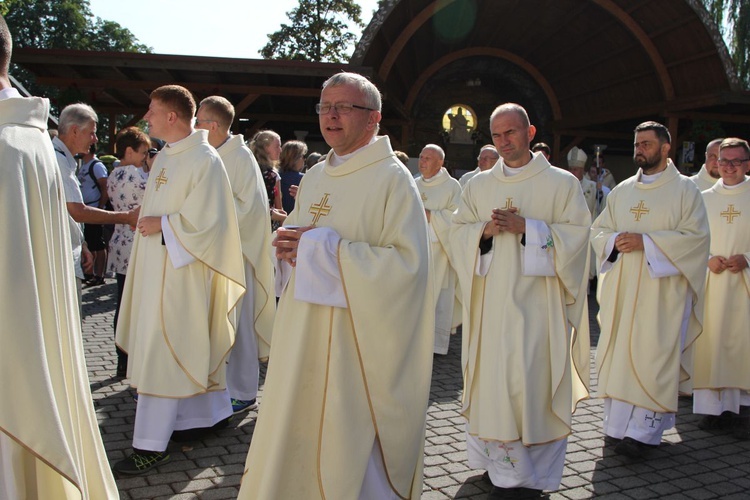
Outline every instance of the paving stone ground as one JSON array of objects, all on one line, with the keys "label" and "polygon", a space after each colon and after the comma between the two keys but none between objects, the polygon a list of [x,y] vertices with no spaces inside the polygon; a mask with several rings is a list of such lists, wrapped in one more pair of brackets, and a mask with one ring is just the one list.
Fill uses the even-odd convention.
[{"label": "paving stone ground", "polygon": [[[601,430],[602,400],[591,399],[580,404],[574,416],[573,432],[569,439],[561,489],[549,495],[551,499],[605,498],[610,499],[750,499],[750,442],[737,441],[727,434],[705,432],[697,428],[699,417],[692,414],[690,398],[681,398],[676,427],[665,434],[662,445],[646,460],[636,461],[618,456],[610,446],[605,446]],[[228,428],[217,432],[189,446],[170,444],[171,461],[144,476],[116,479],[122,499],[236,499],[257,412],[252,411],[236,416]],[[423,500],[457,498],[483,500],[491,487],[481,479],[483,471],[470,469],[466,462],[464,423],[459,413],[462,386],[460,364],[460,334],[452,337],[449,355],[435,357],[426,432]],[[112,279],[105,285],[84,290],[83,299],[84,318],[83,327],[85,351],[94,402],[108,458],[112,464],[130,452],[135,410],[132,391],[125,381],[114,376],[116,360],[113,344],[113,317],[116,287]],[[592,348],[596,343],[598,331],[594,317],[595,301],[591,301]],[[592,382],[595,390],[596,376],[592,370]],[[262,384],[259,401],[262,406]]]}]

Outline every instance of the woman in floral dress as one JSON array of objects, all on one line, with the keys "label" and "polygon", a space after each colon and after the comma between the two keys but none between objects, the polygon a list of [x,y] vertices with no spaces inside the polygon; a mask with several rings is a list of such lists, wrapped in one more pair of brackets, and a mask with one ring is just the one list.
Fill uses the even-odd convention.
[{"label": "woman in floral dress", "polygon": [[[129,127],[121,130],[116,139],[116,155],[120,160],[120,164],[113,170],[108,179],[107,189],[111,203],[115,211],[128,211],[141,205],[146,186],[151,163],[159,149],[151,148],[151,142],[148,136],[137,127]],[[116,224],[114,231],[109,243],[108,271],[115,274],[118,288],[117,301],[114,323],[116,329],[121,301],[135,230],[126,224]],[[125,377],[127,369],[127,354],[118,347],[116,347],[118,357],[117,376]]]}]

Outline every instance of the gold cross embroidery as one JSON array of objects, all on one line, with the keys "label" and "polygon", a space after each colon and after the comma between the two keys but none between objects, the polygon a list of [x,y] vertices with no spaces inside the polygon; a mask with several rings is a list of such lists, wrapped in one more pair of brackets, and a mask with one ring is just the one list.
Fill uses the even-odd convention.
[{"label": "gold cross embroidery", "polygon": [[[506,203],[502,210],[508,210],[516,208],[517,209],[517,207],[514,207],[513,204],[512,197],[508,197],[507,199],[506,197]],[[518,209],[516,213],[520,214],[520,209],[519,211]]]},{"label": "gold cross embroidery", "polygon": [[423,191],[421,194],[421,198],[423,202],[427,201],[427,197],[425,193]]},{"label": "gold cross embroidery", "polygon": [[726,218],[728,224],[732,224],[734,218],[741,215],[741,211],[735,211],[735,208],[733,204],[729,204],[726,211],[721,212],[719,215]]},{"label": "gold cross embroidery", "polygon": [[648,214],[650,211],[650,209],[646,208],[643,200],[640,200],[638,205],[631,208],[630,212],[634,214],[635,218],[635,221],[639,222],[644,214]]},{"label": "gold cross embroidery", "polygon": [[161,186],[162,185],[167,183],[168,179],[165,175],[165,171],[166,170],[162,169],[159,175],[155,180],[157,187],[156,186],[156,191],[158,191]]},{"label": "gold cross embroidery", "polygon": [[325,193],[321,201],[317,204],[312,204],[310,208],[309,213],[313,215],[312,225],[316,224],[321,216],[327,216],[329,213],[332,207],[326,204],[328,203],[329,193]]}]

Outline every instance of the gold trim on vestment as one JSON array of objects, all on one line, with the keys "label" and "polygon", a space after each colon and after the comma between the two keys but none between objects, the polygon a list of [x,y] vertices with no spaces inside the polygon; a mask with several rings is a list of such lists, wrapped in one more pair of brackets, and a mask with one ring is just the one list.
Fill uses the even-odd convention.
[{"label": "gold trim on vestment", "polygon": [[373,426],[375,433],[375,440],[380,448],[384,469],[388,483],[393,492],[400,498],[404,500],[409,500],[412,496],[406,497],[400,494],[395,487],[392,482],[386,460],[386,456],[383,450],[379,437],[380,433],[378,427],[368,383],[360,348],[351,310],[351,304],[349,299],[342,266],[340,252],[343,239],[339,239],[337,247],[337,262],[343,290],[345,295],[347,306],[346,310],[350,321],[355,346],[364,386]]},{"label": "gold trim on vestment", "polygon": [[[261,314],[266,310],[269,303],[270,295],[268,291],[263,285],[260,280],[256,279],[256,270],[254,265],[248,260],[248,262],[252,271],[252,277],[253,283],[258,285],[265,295],[264,306],[254,315],[253,322],[253,330],[256,336],[256,338],[261,340],[270,347],[270,343],[258,333],[256,326]],[[259,360],[264,361],[268,360],[268,355],[264,358],[259,358]],[[239,323],[239,316],[238,314],[237,326],[235,326],[235,332]],[[246,297],[247,293],[247,285],[246,287],[246,294],[242,297]],[[254,294],[257,292],[253,286]]]},{"label": "gold trim on vestment", "polygon": [[[667,258],[672,266],[680,272],[680,276],[684,277],[687,284],[687,292],[690,293],[691,300],[690,313],[686,327],[685,338],[686,336],[686,341],[685,345],[680,347],[680,354],[686,351],[695,343],[702,333],[703,329],[703,322],[698,320],[696,309],[700,303],[698,295],[687,276],[658,245],[652,238],[652,242],[657,249]],[[693,318],[700,328],[700,330],[697,335],[688,342],[687,334],[690,328],[690,323]],[[681,359],[678,367],[688,373],[688,377],[684,379],[679,379],[680,383],[684,382],[693,378],[692,373],[683,368]],[[705,278],[702,282],[705,290]]]},{"label": "gold trim on vestment", "polygon": [[81,498],[85,498],[86,496],[81,485],[64,473],[58,468],[19,439],[14,435],[10,433],[0,425],[0,430],[7,436],[15,442],[21,447],[28,451],[33,456],[56,472],[76,488],[81,493]]},{"label": "gold trim on vestment", "polygon": [[184,366],[175,352],[167,334],[164,318],[164,302],[165,296],[164,286],[169,256],[168,255],[168,251],[164,250],[164,261],[162,267],[163,268],[161,286],[161,297],[159,314],[162,332],[162,336],[173,358],[183,372],[197,387],[201,388],[205,391],[207,391],[208,387],[204,386],[193,377]]},{"label": "gold trim on vestment", "polygon": [[527,443],[523,442],[522,437],[514,440],[502,440],[490,438],[489,439],[481,437],[477,434],[470,432],[467,429],[466,433],[478,439],[486,442],[507,443],[520,442],[524,447],[541,446],[547,445],[566,439],[571,435],[572,435],[572,431],[570,431],[561,437],[547,441],[539,443]]},{"label": "gold trim on vestment", "polygon": [[[160,319],[162,327],[162,334],[166,342],[169,349],[178,365],[190,380],[197,386],[203,388],[204,392],[211,392],[211,388],[220,386],[219,382],[213,380],[213,376],[223,367],[235,342],[231,343],[228,350],[224,352],[217,364],[215,369],[207,374],[207,378],[208,384],[205,386],[197,381],[188,371],[184,366],[177,355],[168,339],[164,318],[164,285],[168,261],[168,251],[165,247],[165,260],[163,266],[162,286],[160,310]],[[230,318],[233,311],[234,311],[247,290],[245,286],[217,270],[196,256],[183,244],[173,226],[170,219],[170,215],[166,215],[167,223],[172,231],[173,235],[182,248],[192,256],[196,262],[200,263],[214,273],[240,286],[244,290],[239,295],[238,299],[228,308],[226,320],[233,329],[236,337],[236,324],[233,324]]]},{"label": "gold trim on vestment", "polygon": [[[635,322],[634,317],[636,313],[639,299],[639,293],[641,280],[643,276],[643,271],[645,255],[645,251],[640,251],[640,261],[638,267],[639,270],[636,285],[636,291],[635,302],[632,309],[632,315],[630,319],[630,326],[628,350],[631,367],[638,383],[645,395],[661,408],[660,413],[674,413],[674,411],[669,411],[669,409],[661,405],[659,401],[647,390],[639,374],[633,359],[633,333]],[[624,267],[622,263],[620,267]],[[635,405],[641,407],[643,406]]]},{"label": "gold trim on vestment", "polygon": [[324,500],[326,497],[323,482],[321,467],[322,453],[322,443],[325,412],[327,397],[329,373],[331,353],[333,322],[333,307],[330,306],[328,341],[328,347],[327,351],[323,394],[321,411],[318,435],[317,458],[317,476],[320,494]]},{"label": "gold trim on vestment", "polygon": [[[469,336],[467,348],[468,351],[466,367],[462,367],[462,371],[464,383],[464,389],[462,395],[462,407],[460,414],[468,420],[468,411],[470,407],[470,401],[471,397],[470,393],[471,387],[467,390],[466,381],[468,377],[468,371],[470,364],[468,357],[471,353],[471,329],[470,327],[467,333]],[[473,294],[473,288],[476,277],[476,270],[477,262],[480,258],[481,254],[479,247],[484,229],[489,222],[484,222],[482,229],[479,233],[479,237],[475,244],[476,249],[474,262],[470,274],[472,278],[470,281],[468,294],[469,298],[469,304],[462,304],[462,311],[465,306],[468,312],[469,324],[471,326],[471,301]],[[480,314],[480,323],[478,332],[481,332],[484,310],[484,301],[483,299]],[[484,288],[481,296],[484,300]],[[464,407],[464,404],[468,399],[469,403]],[[472,385],[474,378],[472,374]],[[464,334],[462,329],[462,335]]]},{"label": "gold trim on vestment", "polygon": [[[718,392],[724,390],[730,390],[734,389],[742,391],[750,391],[750,385],[744,387],[727,386],[715,387],[693,387],[693,390],[708,390]],[[718,398],[721,400],[721,397]],[[744,406],[746,405],[741,405]]]},{"label": "gold trim on vestment", "polygon": [[677,411],[666,410],[662,409],[654,409],[650,407],[646,407],[630,401],[625,399],[614,397],[606,393],[599,398],[604,399],[609,399],[619,401],[633,406],[639,408],[657,413],[666,413],[677,414]]}]

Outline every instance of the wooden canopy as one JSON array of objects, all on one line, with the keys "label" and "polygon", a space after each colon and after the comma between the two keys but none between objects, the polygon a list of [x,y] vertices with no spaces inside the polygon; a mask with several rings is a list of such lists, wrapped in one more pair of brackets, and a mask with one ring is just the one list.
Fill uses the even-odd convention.
[{"label": "wooden canopy", "polygon": [[402,141],[423,144],[437,138],[427,123],[436,123],[445,109],[456,102],[469,104],[477,113],[482,140],[488,142],[488,116],[497,104],[512,101],[523,104],[540,130],[539,139],[549,141],[558,157],[574,145],[625,141],[629,150],[634,125],[652,118],[666,123],[675,139],[690,138],[694,122],[720,122],[727,130],[734,124],[750,124],[750,93],[742,92],[723,39],[698,0],[388,0],[365,30],[350,63],[372,68],[390,101],[406,125],[402,131]]},{"label": "wooden canopy", "polygon": [[314,109],[323,80],[341,70],[356,71],[372,78],[384,94],[383,131],[391,136],[395,146],[415,156],[424,143],[446,141],[441,120],[448,107],[461,102],[475,111],[478,125],[473,138],[477,147],[489,141],[489,114],[500,102],[515,101],[525,106],[538,130],[538,139],[550,143],[558,160],[574,145],[588,149],[602,141],[610,145],[610,151],[629,150],[635,124],[651,118],[667,124],[675,140],[696,139],[697,129],[718,126],[723,132],[741,136],[750,130],[750,93],[742,91],[720,33],[697,0],[395,0],[386,0],[365,30],[348,65],[167,55],[16,49],[12,60],[37,76],[38,83],[63,88],[66,99],[88,101],[100,114],[128,116],[134,124],[146,111],[150,90],[172,82],[189,88],[199,99],[212,94],[223,95],[236,105],[238,120],[234,129],[247,135],[261,128],[274,128],[285,140],[297,136],[313,142],[321,140]]}]

